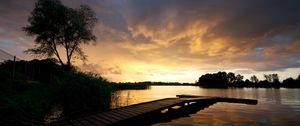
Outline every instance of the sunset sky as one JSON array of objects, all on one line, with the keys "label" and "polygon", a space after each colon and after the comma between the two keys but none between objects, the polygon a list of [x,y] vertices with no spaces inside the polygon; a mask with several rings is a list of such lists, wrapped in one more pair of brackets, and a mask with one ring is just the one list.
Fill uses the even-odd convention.
[{"label": "sunset sky", "polygon": [[[70,7],[75,8],[82,4],[89,5],[95,12],[99,21],[96,26],[94,33],[97,39],[95,44],[81,45],[88,56],[88,60],[85,64],[77,61],[73,63],[82,70],[96,72],[112,81],[149,81],[194,82],[202,75],[210,72],[225,71],[229,71],[241,74],[248,78],[252,74],[258,75],[260,79],[263,79],[263,74],[278,73],[282,80],[288,77],[296,77],[300,72],[300,0],[63,0],[64,4]],[[35,0],[0,0],[0,49],[16,56],[21,59],[29,59],[38,58],[23,53],[24,50],[34,47],[34,38],[25,35],[25,33],[20,29],[28,24],[27,19],[34,7]]]}]

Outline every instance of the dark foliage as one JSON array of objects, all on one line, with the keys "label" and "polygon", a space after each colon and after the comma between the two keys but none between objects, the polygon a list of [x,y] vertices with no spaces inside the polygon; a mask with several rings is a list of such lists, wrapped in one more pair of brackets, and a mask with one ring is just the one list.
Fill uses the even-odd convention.
[{"label": "dark foliage", "polygon": [[[11,74],[6,74],[0,78],[2,80],[10,80],[15,79],[20,80],[27,80],[44,82],[48,82],[56,77],[60,76],[63,72],[63,69],[57,64],[57,60],[55,59],[46,59],[42,60],[38,60],[24,61],[19,61],[15,62],[11,61],[10,60],[5,62],[0,65],[0,70],[2,74],[6,73],[10,73]],[[14,75],[13,76],[13,71],[16,74]]]},{"label": "dark foliage", "polygon": [[65,72],[60,78],[52,82],[53,92],[54,96],[53,97],[56,103],[54,104],[58,104],[64,107],[64,112],[68,114],[69,115],[75,113],[82,113],[89,112],[95,110],[105,110],[109,108],[110,106],[110,102],[111,98],[110,97],[112,92],[112,88],[108,82],[101,77],[79,72]]},{"label": "dark foliage", "polygon": [[[86,60],[86,56],[80,47],[80,44],[86,44],[90,41],[96,39],[92,32],[96,22],[98,21],[93,11],[86,5],[82,5],[76,9],[70,8],[62,4],[61,0],[38,0],[35,5],[35,7],[28,19],[29,25],[22,29],[29,35],[35,37],[35,41],[36,47],[32,49],[27,50],[26,52],[37,55],[49,57],[55,56],[59,61],[59,63],[67,68],[71,68],[71,58],[78,58],[82,60]],[[59,46],[63,48],[65,52],[64,53],[67,60],[65,64],[62,60],[61,56],[58,50]]]},{"label": "dark foliage", "polygon": [[244,82],[243,77],[243,76],[238,74],[238,75],[233,74],[235,73],[228,72],[230,73],[222,72],[217,72],[219,73],[208,74],[202,75],[196,83],[198,85],[202,87],[211,88],[219,88],[238,87],[250,87],[277,88],[283,87],[286,88],[300,88],[300,74],[299,77],[297,79],[289,78],[286,79],[281,82],[280,83],[279,78],[278,74],[272,74],[264,75],[265,79],[260,81],[258,79],[256,76],[252,76],[249,81],[247,78]]},{"label": "dark foliage", "polygon": [[129,90],[127,89],[134,90],[140,90],[149,89],[150,87],[149,85],[134,83],[112,83],[113,88],[119,90]]},{"label": "dark foliage", "polygon": [[235,75],[234,73],[219,72],[217,73],[210,74],[206,74],[202,76],[201,76],[196,84],[197,84],[204,87],[213,87],[222,88],[232,86],[242,82],[243,76],[239,75]]},{"label": "dark foliage", "polygon": [[[79,72],[75,70],[70,70],[66,71],[52,59],[48,59],[44,60],[20,61],[8,61],[0,64],[0,80],[1,78],[0,87],[0,116],[2,120],[8,121],[8,124],[17,125],[27,125],[23,122],[28,122],[28,120],[33,120],[27,124],[32,126],[34,122],[38,122],[38,125],[42,124],[46,115],[49,114],[50,110],[56,107],[62,108],[64,116],[71,116],[93,111],[107,110],[110,106],[111,94],[113,92],[111,84],[100,76],[93,74]],[[13,77],[13,72],[16,75]]]},{"label": "dark foliage", "polygon": [[300,88],[300,77],[299,79],[300,75],[299,74],[299,77],[297,79],[289,78],[285,79],[282,83],[282,86],[290,88]]}]

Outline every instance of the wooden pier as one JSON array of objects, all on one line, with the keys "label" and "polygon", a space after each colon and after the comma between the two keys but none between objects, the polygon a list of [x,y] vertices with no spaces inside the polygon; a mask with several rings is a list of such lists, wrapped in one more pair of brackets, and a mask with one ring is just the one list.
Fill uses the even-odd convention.
[{"label": "wooden pier", "polygon": [[224,98],[218,97],[206,97],[186,95],[178,95],[177,98],[167,98],[148,102],[127,106],[110,110],[105,112],[93,113],[80,117],[72,119],[62,120],[52,123],[51,126],[97,126],[116,125],[135,124],[132,122],[141,122],[153,119],[159,115],[166,112],[171,111],[176,113],[175,108],[180,108],[177,110],[183,109],[190,108],[194,106],[201,106],[206,107],[218,102],[242,103],[247,104],[257,104],[257,100],[247,99]]}]

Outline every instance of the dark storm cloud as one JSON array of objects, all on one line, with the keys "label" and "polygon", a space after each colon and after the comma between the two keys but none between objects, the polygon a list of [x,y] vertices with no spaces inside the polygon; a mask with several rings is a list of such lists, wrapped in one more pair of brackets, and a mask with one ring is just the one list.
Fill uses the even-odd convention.
[{"label": "dark storm cloud", "polygon": [[[230,0],[223,1],[217,0],[163,0],[165,1],[157,0],[146,1],[132,0],[127,3],[129,8],[127,12],[128,25],[133,27],[137,24],[142,24],[149,31],[155,32],[165,28],[169,22],[174,22],[175,26],[170,32],[174,35],[184,30],[189,25],[198,20],[203,20],[207,22],[218,20],[216,25],[210,26],[202,38],[201,38],[204,42],[209,43],[217,38],[229,38],[228,42],[229,46],[219,51],[221,57],[225,53],[229,52],[232,47],[236,48],[235,54],[239,57],[232,56],[223,58],[217,57],[213,57],[216,62],[222,62],[225,60],[231,60],[232,64],[250,68],[257,70],[275,70],[289,68],[299,67],[300,54],[297,48],[291,48],[291,44],[299,45],[300,31],[300,1],[292,0],[288,0],[284,1],[280,0],[250,0],[252,1]],[[210,60],[209,56],[199,54],[185,55],[175,53],[177,52],[172,52],[175,56],[173,57],[184,57],[205,58]],[[247,54],[242,57],[238,54],[241,52],[245,52],[245,49]],[[249,66],[250,62],[258,64],[257,65]],[[263,49],[259,54],[257,48],[261,48]],[[161,54],[169,54],[165,52]]]},{"label": "dark storm cloud", "polygon": [[279,30],[282,28],[290,27],[291,29],[295,28],[299,28],[300,18],[300,14],[298,13],[300,10],[299,5],[300,7],[300,1],[292,0],[288,0],[284,1],[280,0],[260,0],[242,1],[238,0],[232,1],[225,1],[228,3],[236,3],[231,6],[223,7],[223,9],[229,13],[225,16],[223,21],[209,31],[218,35],[226,35],[236,37],[258,37],[266,34],[273,31]]},{"label": "dark storm cloud", "polygon": [[290,30],[299,29],[300,17],[300,1],[292,0],[251,0],[247,1],[235,0],[227,0],[225,1],[215,0],[151,0],[147,1],[137,0],[132,0],[127,2],[128,8],[128,22],[134,24],[143,23],[150,26],[154,29],[158,29],[164,27],[166,22],[173,19],[176,23],[175,23],[178,30],[192,21],[201,19],[204,20],[212,20],[213,18],[220,17],[221,21],[215,26],[210,28],[207,34],[212,34],[216,37],[224,36],[228,36],[236,38],[249,38],[260,37],[273,32],[280,31],[281,29]]}]

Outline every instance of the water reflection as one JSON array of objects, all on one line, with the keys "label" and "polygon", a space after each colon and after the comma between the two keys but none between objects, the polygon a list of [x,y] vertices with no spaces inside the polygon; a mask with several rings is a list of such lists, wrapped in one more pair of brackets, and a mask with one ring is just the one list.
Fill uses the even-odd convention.
[{"label": "water reflection", "polygon": [[[295,103],[296,101],[297,105],[300,98],[300,90],[298,89],[280,89],[252,88],[240,88],[218,89],[205,89],[193,86],[151,86],[150,89],[144,90],[125,90],[117,92],[114,96],[118,98],[117,103],[118,101],[118,106],[124,106],[138,103],[170,97],[174,97],[179,94],[195,95],[208,96],[218,96],[238,98],[243,98],[256,99],[260,101],[258,102],[266,102],[276,104],[289,104],[290,102]],[[116,106],[117,105],[113,105],[112,107]]]},{"label": "water reflection", "polygon": [[170,97],[174,97],[179,94],[197,95],[206,96],[218,96],[238,98],[245,98],[256,99],[260,102],[255,106],[238,104],[222,103],[218,103],[208,108],[186,117],[179,118],[166,123],[160,123],[154,125],[296,125],[300,123],[297,118],[300,116],[300,89],[277,89],[255,88],[241,88],[219,89],[205,89],[197,87],[191,86],[153,86],[147,90],[124,90],[116,93],[114,97],[116,102],[113,104],[112,108],[134,104],[158,99]]},{"label": "water reflection", "polygon": [[300,114],[296,112],[292,112],[290,108],[283,106],[278,105],[274,105],[273,104],[271,108],[268,104],[261,104],[257,106],[253,106],[237,104],[223,103],[218,103],[208,108],[198,112],[195,114],[190,115],[190,117],[185,117],[177,119],[167,123],[163,123],[155,124],[157,126],[164,125],[162,126],[169,125],[192,125],[199,126],[206,125],[204,126],[211,125],[215,126],[226,125],[237,125],[235,126],[252,125],[254,126],[259,125],[275,125],[282,126],[286,125],[290,126],[294,125],[298,125],[300,122],[298,118]]}]

